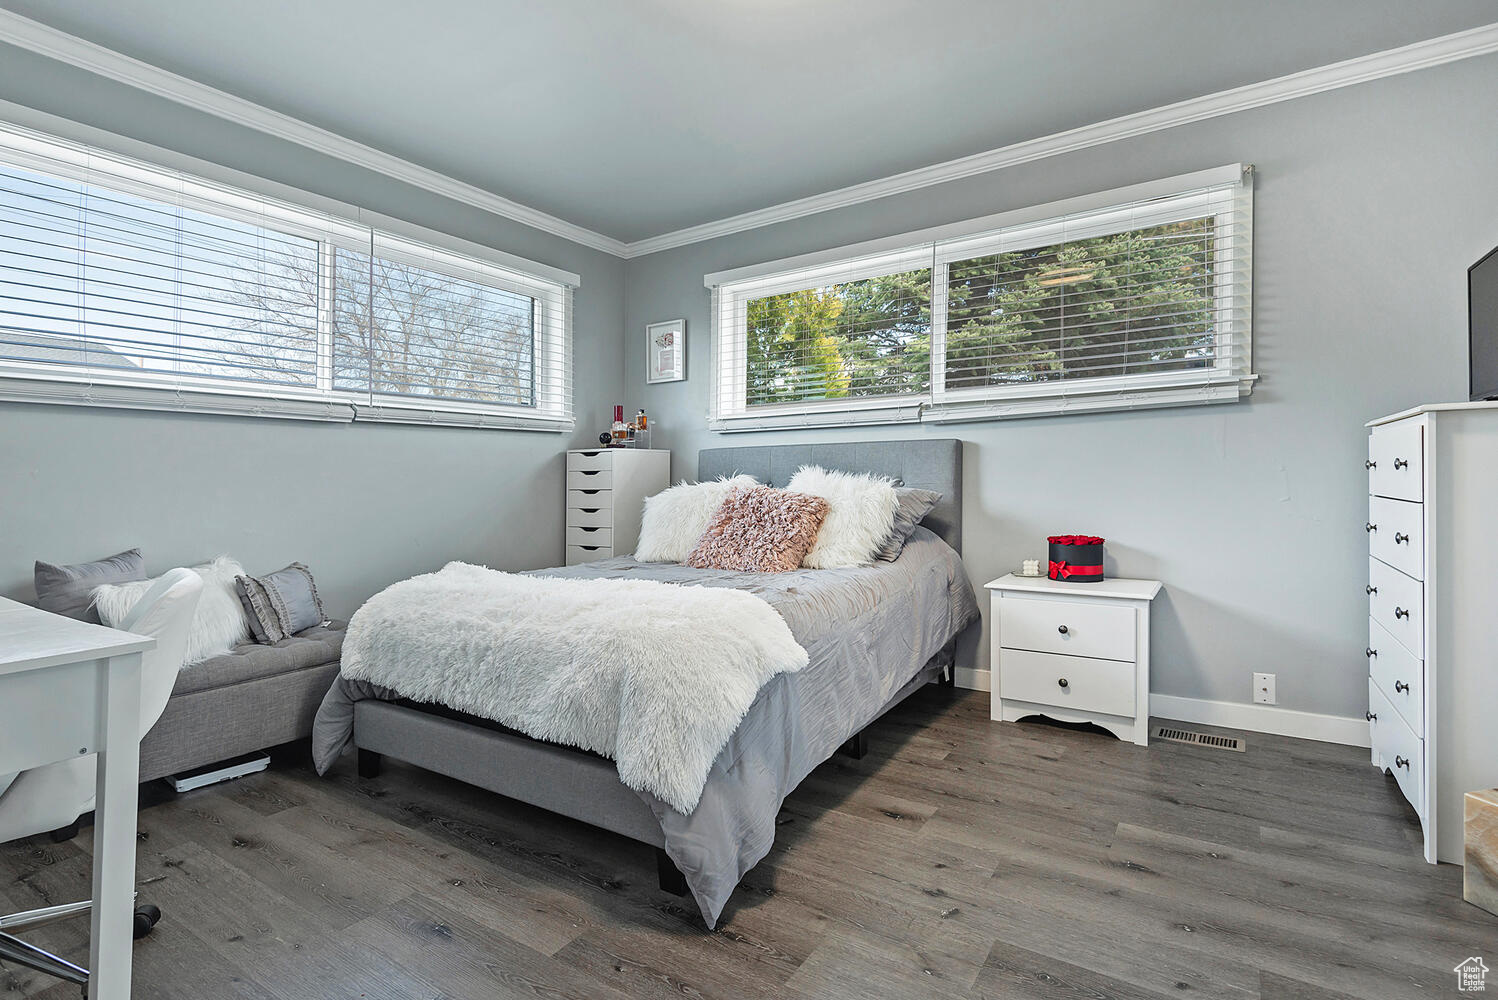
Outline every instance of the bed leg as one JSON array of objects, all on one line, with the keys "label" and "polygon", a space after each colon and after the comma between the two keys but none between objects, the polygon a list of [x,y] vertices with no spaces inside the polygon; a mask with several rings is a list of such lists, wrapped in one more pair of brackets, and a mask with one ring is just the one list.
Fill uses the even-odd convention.
[{"label": "bed leg", "polygon": [[664,891],[675,896],[684,897],[688,895],[688,888],[685,878],[666,852],[662,848],[656,847],[655,852],[659,884],[660,888]]},{"label": "bed leg", "polygon": [[357,773],[360,778],[370,779],[379,777],[382,767],[382,758],[380,754],[370,749],[358,748]]},{"label": "bed leg", "polygon": [[856,760],[860,760],[868,753],[868,738],[866,729],[858,732],[842,745],[840,749],[842,753]]}]

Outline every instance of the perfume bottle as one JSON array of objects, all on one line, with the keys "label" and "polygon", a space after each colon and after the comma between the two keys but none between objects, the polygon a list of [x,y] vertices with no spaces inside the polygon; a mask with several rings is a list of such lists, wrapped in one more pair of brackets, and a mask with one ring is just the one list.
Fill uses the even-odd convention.
[{"label": "perfume bottle", "polygon": [[622,447],[627,433],[627,429],[624,419],[624,408],[622,404],[615,404],[613,420],[611,431],[612,440],[611,445],[615,447]]},{"label": "perfume bottle", "polygon": [[634,424],[636,428],[635,440],[637,448],[646,449],[651,448],[648,418],[642,407],[637,413]]}]

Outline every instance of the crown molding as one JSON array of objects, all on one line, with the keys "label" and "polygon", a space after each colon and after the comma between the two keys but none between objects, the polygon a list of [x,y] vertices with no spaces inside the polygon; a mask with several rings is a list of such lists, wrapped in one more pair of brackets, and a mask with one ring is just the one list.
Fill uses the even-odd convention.
[{"label": "crown molding", "polygon": [[285,140],[575,243],[621,257],[628,253],[625,243],[316,126],[61,31],[15,13],[0,8],[0,41],[127,85],[245,127]]},{"label": "crown molding", "polygon": [[640,240],[629,244],[626,256],[633,258],[904,193],[1124,139],[1487,54],[1498,51],[1498,27],[1495,23],[1199,97],[1026,141]]},{"label": "crown molding", "polygon": [[467,205],[596,250],[630,259],[908,192],[1149,133],[1488,54],[1498,52],[1498,22],[1108,120],[628,243],[586,228],[319,127],[141,61],[0,8],[0,42],[7,43],[364,168]]}]

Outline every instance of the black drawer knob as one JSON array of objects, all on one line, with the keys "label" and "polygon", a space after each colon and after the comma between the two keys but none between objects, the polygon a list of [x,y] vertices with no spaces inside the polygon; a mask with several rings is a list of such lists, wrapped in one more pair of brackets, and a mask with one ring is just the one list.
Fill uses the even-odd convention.
[{"label": "black drawer knob", "polygon": [[1365,468],[1369,470],[1376,468],[1376,461],[1370,460],[1365,461]]},{"label": "black drawer knob", "polygon": [[1410,615],[1410,611],[1402,608],[1396,607],[1394,611],[1395,617],[1409,619]]},{"label": "black drawer knob", "polygon": [[1366,585],[1365,590],[1368,595],[1372,595],[1377,593],[1378,589],[1371,585]]},{"label": "black drawer knob", "polygon": [[1069,633],[1068,625],[1063,624],[1058,626],[1058,633],[1065,635]]},{"label": "black drawer knob", "polygon": [[1396,532],[1395,539],[1396,544],[1407,543],[1410,541],[1410,535],[1402,533]]},{"label": "black drawer knob", "polygon": [[1365,649],[1365,656],[1371,658],[1378,656],[1378,651],[1370,647]]},{"label": "black drawer knob", "polygon": [[1396,458],[1394,461],[1394,468],[1397,470],[1403,468],[1407,468],[1409,464],[1407,460]]},{"label": "black drawer knob", "polygon": [[1365,531],[1370,533],[1377,530],[1377,525],[1372,523],[1365,523]]},{"label": "black drawer knob", "polygon": [[1065,678],[1061,678],[1057,680],[1059,686],[1064,689],[1069,687],[1069,680]]},{"label": "black drawer knob", "polygon": [[1394,687],[1395,687],[1396,693],[1407,693],[1410,689],[1410,684],[1396,680]]},{"label": "black drawer knob", "polygon": [[1365,716],[1366,720],[1372,722],[1377,720],[1377,714],[1370,711],[1367,712],[1365,712]]},{"label": "black drawer knob", "polygon": [[1403,767],[1409,770],[1410,763],[1409,759],[1400,755],[1396,755],[1395,762],[1396,767]]}]

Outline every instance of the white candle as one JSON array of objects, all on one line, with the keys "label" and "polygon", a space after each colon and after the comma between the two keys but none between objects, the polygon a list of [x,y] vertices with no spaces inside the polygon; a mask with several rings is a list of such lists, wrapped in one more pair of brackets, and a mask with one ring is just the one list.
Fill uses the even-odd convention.
[{"label": "white candle", "polygon": [[1022,574],[1029,576],[1038,576],[1040,573],[1040,563],[1038,559],[1023,560],[1022,569]]}]

